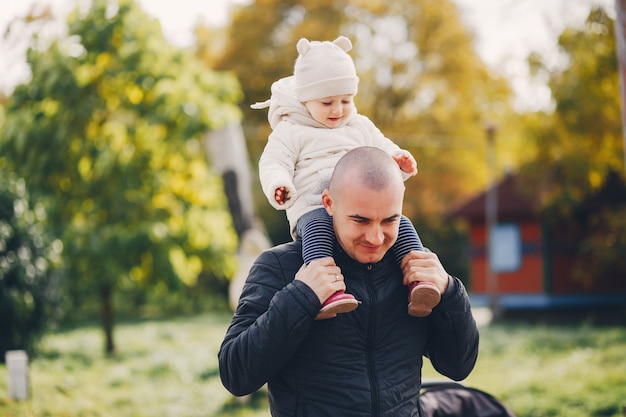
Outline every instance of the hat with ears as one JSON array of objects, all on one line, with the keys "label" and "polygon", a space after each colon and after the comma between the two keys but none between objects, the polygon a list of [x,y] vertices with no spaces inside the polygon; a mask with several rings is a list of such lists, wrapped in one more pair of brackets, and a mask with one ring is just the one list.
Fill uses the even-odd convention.
[{"label": "hat with ears", "polygon": [[301,102],[334,96],[345,95],[353,95],[357,93],[359,79],[356,74],[356,70],[352,59],[346,52],[352,49],[352,44],[348,38],[341,36],[331,42],[308,41],[305,37],[299,40],[296,47],[299,55],[295,63],[294,73],[296,98]]}]

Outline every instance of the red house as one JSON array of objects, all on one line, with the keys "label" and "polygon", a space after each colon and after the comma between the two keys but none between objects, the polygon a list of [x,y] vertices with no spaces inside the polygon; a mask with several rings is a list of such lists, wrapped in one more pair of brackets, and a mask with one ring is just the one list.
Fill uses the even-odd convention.
[{"label": "red house", "polygon": [[[626,305],[626,279],[620,279],[608,284],[606,280],[598,282],[583,282],[574,275],[576,248],[575,229],[566,227],[553,230],[540,217],[538,197],[530,197],[521,190],[516,176],[508,175],[496,186],[497,200],[497,221],[492,233],[493,239],[491,256],[487,252],[486,191],[474,197],[448,214],[449,217],[459,217],[465,220],[469,227],[470,249],[470,290],[472,302],[477,305],[485,305],[494,300],[489,297],[494,294],[498,307],[504,309],[534,309],[560,307],[583,307],[618,305]],[[488,285],[488,257],[495,284],[491,289]]]}]

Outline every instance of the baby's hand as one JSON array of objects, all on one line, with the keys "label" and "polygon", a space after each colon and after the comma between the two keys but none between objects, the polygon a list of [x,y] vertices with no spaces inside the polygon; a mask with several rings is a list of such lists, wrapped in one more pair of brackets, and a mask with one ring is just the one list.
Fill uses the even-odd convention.
[{"label": "baby's hand", "polygon": [[275,190],[274,198],[276,202],[280,205],[284,205],[286,201],[290,200],[289,193],[286,187],[280,187]]},{"label": "baby's hand", "polygon": [[396,162],[401,170],[402,171],[407,173],[411,175],[416,175],[417,171],[417,164],[415,160],[411,154],[407,152],[403,152],[403,153],[393,156],[393,158]]}]

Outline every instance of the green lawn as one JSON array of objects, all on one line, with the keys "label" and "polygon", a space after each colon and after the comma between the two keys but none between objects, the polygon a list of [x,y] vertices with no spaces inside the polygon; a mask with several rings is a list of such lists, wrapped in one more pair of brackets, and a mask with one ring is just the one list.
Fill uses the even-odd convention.
[{"label": "green lawn", "polygon": [[[6,367],[0,364],[0,416],[7,417],[224,417],[229,416],[268,417],[266,395],[262,391],[244,402],[233,398],[222,386],[218,375],[216,354],[230,318],[228,313],[212,313],[171,319],[119,324],[116,331],[118,354],[113,360],[102,354],[102,335],[99,328],[89,326],[48,335],[44,340],[40,356],[30,363],[32,398],[24,402],[16,402],[8,398]],[[482,327],[479,361],[472,375],[465,381],[467,385],[482,389],[498,397],[520,417],[549,416],[588,417],[619,417],[626,402],[626,327],[618,324],[600,325],[588,320],[577,324],[550,324],[536,319],[531,322],[504,322]],[[427,365],[424,377],[436,378],[438,374]]]},{"label": "green lawn", "polygon": [[499,398],[520,417],[543,417],[554,416],[577,417],[623,417],[622,407],[626,407],[626,316],[622,315],[618,322],[612,317],[613,324],[598,325],[599,321],[589,320],[573,324],[548,324],[536,319],[531,321],[493,325],[482,329],[480,355],[476,367],[465,383],[488,391]]}]

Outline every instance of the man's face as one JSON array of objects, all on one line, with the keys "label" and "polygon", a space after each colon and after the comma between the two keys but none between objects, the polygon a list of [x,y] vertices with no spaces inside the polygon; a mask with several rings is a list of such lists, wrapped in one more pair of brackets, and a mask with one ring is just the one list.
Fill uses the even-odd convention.
[{"label": "man's face", "polygon": [[322,199],[328,214],[332,216],[334,228],[337,240],[348,255],[357,261],[364,264],[379,262],[396,241],[402,209],[404,186],[396,184],[381,190],[374,190],[358,184],[352,186],[342,187],[340,195],[331,196],[327,189],[324,193]]}]

